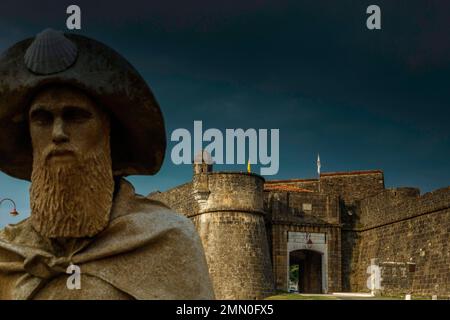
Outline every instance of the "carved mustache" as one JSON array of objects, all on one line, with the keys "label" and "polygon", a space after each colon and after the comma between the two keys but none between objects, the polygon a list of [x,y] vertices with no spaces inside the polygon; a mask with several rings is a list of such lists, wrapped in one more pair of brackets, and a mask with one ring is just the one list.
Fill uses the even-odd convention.
[{"label": "carved mustache", "polygon": [[62,148],[60,147],[56,148],[54,147],[50,147],[45,150],[44,153],[44,159],[47,160],[54,156],[65,155],[70,155],[74,156],[77,154],[77,150],[75,148],[71,147],[66,147]]}]

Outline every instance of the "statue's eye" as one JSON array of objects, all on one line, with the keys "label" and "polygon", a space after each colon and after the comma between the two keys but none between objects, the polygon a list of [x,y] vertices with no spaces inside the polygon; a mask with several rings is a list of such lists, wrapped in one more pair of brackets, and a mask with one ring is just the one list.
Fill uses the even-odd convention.
[{"label": "statue's eye", "polygon": [[72,122],[83,122],[91,118],[92,118],[92,116],[91,112],[87,111],[87,110],[76,107],[69,107],[64,109],[63,114],[63,118],[65,121]]},{"label": "statue's eye", "polygon": [[45,125],[50,125],[53,121],[53,117],[52,113],[49,112],[41,109],[42,110],[37,110],[33,111],[30,117],[30,118],[32,122],[42,126]]}]

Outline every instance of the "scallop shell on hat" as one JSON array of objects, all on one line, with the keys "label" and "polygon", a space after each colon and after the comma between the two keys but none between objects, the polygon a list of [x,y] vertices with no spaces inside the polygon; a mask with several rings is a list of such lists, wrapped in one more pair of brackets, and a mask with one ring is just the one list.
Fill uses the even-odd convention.
[{"label": "scallop shell on hat", "polygon": [[34,40],[28,48],[25,54],[24,59],[26,67],[31,71],[37,74],[46,75],[57,73],[65,70],[72,66],[76,60],[78,52],[76,45],[66,37],[64,35],[61,31],[56,31],[52,29],[46,29],[37,35]]}]

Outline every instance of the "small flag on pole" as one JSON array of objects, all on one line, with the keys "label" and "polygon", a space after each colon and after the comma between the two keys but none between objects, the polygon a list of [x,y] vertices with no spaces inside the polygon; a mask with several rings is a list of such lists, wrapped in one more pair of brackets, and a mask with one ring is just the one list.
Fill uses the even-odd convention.
[{"label": "small flag on pole", "polygon": [[248,160],[247,169],[248,173],[251,173],[251,168],[250,159]]},{"label": "small flag on pole", "polygon": [[319,176],[320,176],[321,164],[320,160],[320,156],[318,153],[317,162],[317,171]]}]

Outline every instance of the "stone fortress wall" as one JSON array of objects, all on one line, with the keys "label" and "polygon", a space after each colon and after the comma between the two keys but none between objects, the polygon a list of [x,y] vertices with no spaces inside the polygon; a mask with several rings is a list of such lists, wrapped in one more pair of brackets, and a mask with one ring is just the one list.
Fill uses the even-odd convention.
[{"label": "stone fortress wall", "polygon": [[327,249],[326,257],[328,266],[332,266],[327,273],[327,292],[341,291],[341,233],[339,209],[339,197],[332,195],[320,194],[298,186],[298,180],[294,183],[285,183],[288,181],[274,181],[266,183],[265,198],[265,204],[268,215],[268,229],[271,236],[271,242],[273,269],[277,289],[284,290],[288,287],[287,269],[289,264],[289,246],[288,241],[290,233],[317,233],[326,235]]},{"label": "stone fortress wall", "polygon": [[353,291],[362,291],[366,289],[367,274],[366,270],[372,261],[381,266],[381,272],[383,292],[389,294],[412,294],[427,295],[450,296],[450,188],[444,188],[419,196],[419,190],[412,188],[386,189],[375,196],[361,200],[357,217],[359,222],[352,232],[352,236],[356,241],[354,253],[349,259],[352,267],[349,277],[349,288]]},{"label": "stone fortress wall", "polygon": [[[382,171],[376,170],[368,171],[339,172],[335,173],[322,173],[318,182],[321,193],[332,194],[338,197],[339,201],[341,224],[341,259],[342,281],[341,290],[346,292],[355,290],[350,286],[350,276],[354,267],[354,256],[360,254],[356,251],[357,247],[357,239],[355,235],[354,229],[359,217],[357,214],[358,204],[360,200],[370,197],[384,190],[384,175]],[[366,270],[364,270],[364,275],[360,276],[367,278]]]},{"label": "stone fortress wall", "polygon": [[216,296],[219,299],[260,299],[272,294],[274,286],[268,239],[265,222],[264,199],[263,192],[264,180],[261,176],[254,174],[231,172],[213,172],[205,165],[202,169],[199,164],[194,170],[193,182],[185,184],[162,193],[158,192],[149,195],[150,198],[161,201],[167,204],[174,210],[191,218],[201,238]]},{"label": "stone fortress wall", "polygon": [[154,192],[148,195],[149,198],[160,201],[171,207],[172,210],[188,217],[192,215],[193,213],[197,213],[199,209],[198,204],[195,200],[192,194],[193,182],[189,182],[162,192]]},{"label": "stone fortress wall", "polygon": [[217,298],[248,299],[265,297],[274,288],[287,290],[288,242],[289,232],[323,233],[327,238],[328,292],[344,291],[367,292],[368,267],[373,264],[381,267],[383,294],[419,294],[449,296],[450,292],[450,216],[450,188],[441,189],[421,196],[419,190],[414,188],[385,189],[383,172],[378,170],[331,173],[322,173],[319,179],[301,179],[266,181],[257,175],[237,172],[212,172],[212,167],[195,165],[193,181],[161,193],[153,193],[150,197],[166,203],[178,212],[191,218],[198,230],[203,242],[216,292]]},{"label": "stone fortress wall", "polygon": [[205,173],[206,181],[201,181],[208,186],[195,185],[194,191],[208,189],[209,193],[206,200],[201,204],[199,212],[192,219],[201,237],[216,295],[219,299],[258,299],[263,298],[273,293],[273,276],[264,216],[263,190],[264,178],[254,174],[227,172]]},{"label": "stone fortress wall", "polygon": [[378,265],[381,269],[381,294],[413,294],[450,296],[450,216],[450,188],[444,188],[420,196],[420,191],[416,188],[401,188],[385,189],[383,173],[379,171],[366,171],[366,172],[322,174],[320,178],[320,191],[329,194],[338,194],[341,200],[342,236],[342,254],[343,290],[356,292],[367,291],[368,267],[373,264]]}]

